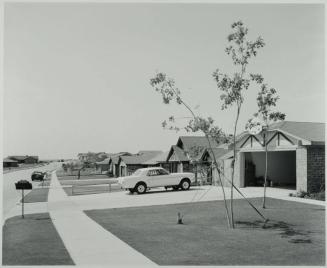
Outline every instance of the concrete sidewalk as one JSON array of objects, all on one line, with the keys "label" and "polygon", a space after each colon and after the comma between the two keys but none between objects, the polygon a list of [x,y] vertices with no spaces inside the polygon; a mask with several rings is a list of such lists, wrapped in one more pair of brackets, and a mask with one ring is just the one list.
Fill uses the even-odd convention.
[{"label": "concrete sidewalk", "polygon": [[108,266],[113,265],[157,265],[115,236],[92,220],[70,200],[63,190],[58,180],[55,172],[53,172],[48,199],[48,207],[51,218],[72,259],[76,265],[87,265],[91,266],[100,265],[104,265]]}]

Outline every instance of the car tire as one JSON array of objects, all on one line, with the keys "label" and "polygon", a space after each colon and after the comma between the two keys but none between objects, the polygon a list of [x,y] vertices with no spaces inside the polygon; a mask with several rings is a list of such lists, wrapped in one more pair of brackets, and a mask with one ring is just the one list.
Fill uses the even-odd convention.
[{"label": "car tire", "polygon": [[190,186],[190,180],[188,179],[183,179],[180,184],[180,188],[183,190],[189,190]]},{"label": "car tire", "polygon": [[147,188],[145,183],[143,182],[139,182],[141,183],[137,183],[134,189],[134,191],[138,193],[139,194],[144,194],[146,192]]},{"label": "car tire", "polygon": [[129,191],[131,194],[135,194],[133,193],[135,192],[133,188],[130,188]]}]

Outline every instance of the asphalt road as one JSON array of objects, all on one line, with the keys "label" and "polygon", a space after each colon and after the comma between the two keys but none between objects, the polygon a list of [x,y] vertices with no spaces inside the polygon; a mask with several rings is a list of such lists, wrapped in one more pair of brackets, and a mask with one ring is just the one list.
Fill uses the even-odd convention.
[{"label": "asphalt road", "polygon": [[[45,166],[32,168],[24,170],[15,171],[3,174],[2,198],[3,204],[3,217],[5,217],[15,206],[20,205],[19,201],[21,198],[21,191],[15,190],[15,183],[19,180],[23,179],[27,180],[31,182],[31,176],[32,172],[36,170],[41,171],[50,171],[55,169],[61,165],[61,163],[51,163]],[[33,183],[33,188],[41,182],[37,181]],[[28,192],[26,190],[26,195]]]}]

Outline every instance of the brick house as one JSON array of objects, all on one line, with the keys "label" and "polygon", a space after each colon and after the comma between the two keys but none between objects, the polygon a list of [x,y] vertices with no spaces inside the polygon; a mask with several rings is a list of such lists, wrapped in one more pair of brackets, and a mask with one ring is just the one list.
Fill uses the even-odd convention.
[{"label": "brick house", "polygon": [[136,154],[132,155],[123,155],[119,157],[118,164],[119,171],[118,174],[119,177],[124,176],[128,176],[135,172],[137,169],[152,166],[151,164],[147,164],[146,162],[163,153],[162,151],[140,151]]},{"label": "brick house", "polygon": [[3,168],[5,168],[18,167],[18,161],[7,158],[6,158],[4,159],[3,160]]},{"label": "brick house", "polygon": [[168,170],[169,170],[170,166],[168,162],[166,162],[167,156],[169,152],[164,152],[157,155],[149,160],[143,163],[149,167],[153,167],[158,166],[162,167]]},{"label": "brick house", "polygon": [[[196,181],[200,175],[198,171],[200,170],[202,165],[208,165],[200,160],[201,157],[206,149],[210,147],[207,138],[204,136],[180,136],[176,144],[177,145],[172,145],[170,150],[167,156],[166,163],[169,164],[167,169],[172,173],[181,172],[195,172]],[[210,145],[217,148],[218,144],[214,139],[210,138]]]},{"label": "brick house", "polygon": [[[223,164],[220,160],[222,156],[227,155],[225,154],[229,152],[228,145],[220,145],[222,146],[212,148],[212,151],[210,148],[206,148],[202,153],[198,162],[206,171],[207,169],[207,181],[205,182],[215,185],[219,184],[218,172],[214,163],[215,158],[219,165]],[[199,172],[198,169],[197,172]]]},{"label": "brick house", "polygon": [[127,152],[120,152],[118,153],[113,154],[109,157],[108,166],[108,171],[111,175],[111,176],[115,177],[119,177],[119,157],[121,156],[125,156],[132,155],[131,153]]},{"label": "brick house", "polygon": [[[276,123],[271,125],[267,136],[268,156],[268,181],[271,186],[279,186],[292,188],[298,191],[314,192],[318,191],[325,180],[325,123],[316,123],[285,121]],[[236,148],[237,152],[235,166],[235,185],[239,187],[262,185],[265,168],[265,148],[263,144],[263,138],[261,134],[256,135],[252,135],[247,132],[243,132],[237,138]],[[218,159],[222,163],[225,176],[231,178],[231,164],[233,155],[232,146],[229,146],[230,151]]]},{"label": "brick house", "polygon": [[94,163],[96,164],[96,169],[101,173],[105,172],[103,171],[108,171],[109,169],[109,165],[110,157],[107,157],[109,158],[105,158],[104,160]]},{"label": "brick house", "polygon": [[8,158],[10,159],[18,162],[18,164],[34,164],[38,163],[38,156],[30,156],[27,155],[23,156],[9,156]]}]

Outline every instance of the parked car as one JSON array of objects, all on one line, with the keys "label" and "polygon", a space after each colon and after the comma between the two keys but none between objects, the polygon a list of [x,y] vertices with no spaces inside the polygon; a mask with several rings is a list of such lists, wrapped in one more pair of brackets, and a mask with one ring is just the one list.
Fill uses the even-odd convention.
[{"label": "parked car", "polygon": [[128,190],[132,193],[136,192],[139,194],[143,194],[148,190],[155,187],[165,187],[166,189],[171,188],[174,190],[182,189],[183,190],[188,190],[193,182],[195,182],[195,175],[192,173],[170,173],[166,170],[160,167],[155,167],[151,168],[142,168],[137,170],[130,176],[120,178],[119,181],[123,189]]},{"label": "parked car", "polygon": [[32,181],[38,180],[39,181],[43,181],[46,174],[45,172],[35,171],[34,171],[31,176]]}]

